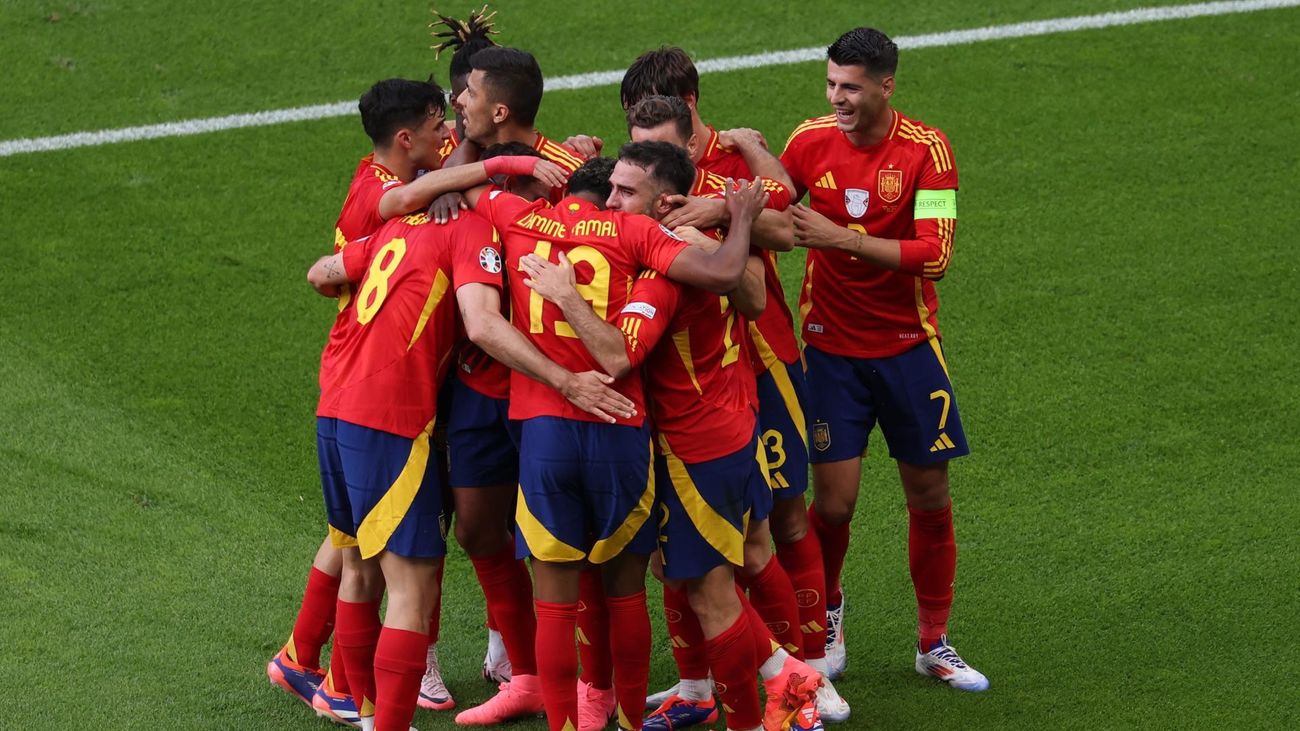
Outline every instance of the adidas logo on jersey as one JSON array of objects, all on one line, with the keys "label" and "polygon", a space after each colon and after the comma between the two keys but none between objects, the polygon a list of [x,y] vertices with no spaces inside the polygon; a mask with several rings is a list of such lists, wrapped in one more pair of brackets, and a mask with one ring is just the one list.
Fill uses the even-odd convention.
[{"label": "adidas logo on jersey", "polygon": [[815,183],[814,187],[832,190],[836,190],[838,189],[832,172],[828,171]]}]

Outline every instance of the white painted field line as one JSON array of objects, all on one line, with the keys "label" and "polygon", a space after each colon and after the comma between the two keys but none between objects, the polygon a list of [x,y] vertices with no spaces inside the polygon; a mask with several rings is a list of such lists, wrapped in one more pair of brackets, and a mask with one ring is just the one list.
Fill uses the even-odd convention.
[{"label": "white painted field line", "polygon": [[[1300,7],[1300,0],[1232,0],[1129,10],[1092,15],[1052,19],[910,36],[899,36],[894,39],[900,48],[909,49],[963,45],[986,41],[1047,35],[1146,23],[1274,9]],[[168,137],[191,135],[234,129],[347,116],[357,114],[356,101],[348,100],[334,103],[150,125],[36,138],[18,139],[0,142],[0,157],[36,152],[68,149]],[[825,45],[806,48],[703,60],[695,63],[700,73],[712,73],[792,64],[825,59]],[[546,80],[546,91],[584,89],[621,83],[623,69],[557,77]]]}]

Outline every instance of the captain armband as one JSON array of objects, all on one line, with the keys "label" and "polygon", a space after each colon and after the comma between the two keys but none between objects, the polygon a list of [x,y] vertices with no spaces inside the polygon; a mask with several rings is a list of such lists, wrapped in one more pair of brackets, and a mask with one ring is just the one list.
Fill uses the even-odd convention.
[{"label": "captain armband", "polygon": [[913,220],[946,218],[951,219],[957,219],[956,189],[928,190],[923,189],[915,192]]}]

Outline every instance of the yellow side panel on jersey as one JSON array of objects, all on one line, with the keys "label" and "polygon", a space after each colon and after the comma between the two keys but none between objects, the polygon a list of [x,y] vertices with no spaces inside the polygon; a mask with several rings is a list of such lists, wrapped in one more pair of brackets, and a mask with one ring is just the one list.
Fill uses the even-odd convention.
[{"label": "yellow side panel on jersey", "polygon": [[422,310],[407,347],[408,351],[412,348],[423,332],[431,315],[447,292],[450,282],[442,270],[438,270],[428,296]]},{"label": "yellow side panel on jersey", "polygon": [[584,552],[554,537],[551,533],[533,514],[527,504],[522,488],[520,486],[517,497],[516,510],[516,523],[526,542],[532,556],[539,560],[555,562],[569,562],[582,560],[587,556]]},{"label": "yellow side panel on jersey", "polygon": [[654,459],[650,458],[647,471],[647,482],[644,490],[638,501],[622,524],[608,536],[596,541],[589,554],[589,561],[594,564],[601,564],[620,554],[641,529],[652,513],[655,500],[655,482]]},{"label": "yellow side panel on jersey", "polygon": [[702,394],[702,388],[696,376],[689,338],[689,331],[673,333],[672,338],[675,347],[687,373],[697,393]]},{"label": "yellow side panel on jersey", "polygon": [[669,475],[675,491],[692,523],[703,538],[730,563],[738,566],[743,564],[744,535],[721,516],[716,511],[700,493],[698,488],[690,476],[684,463],[674,455],[668,453],[665,457],[668,467]]},{"label": "yellow side panel on jersey", "polygon": [[922,284],[925,280],[919,277],[914,277],[914,284],[915,299],[921,326],[927,335],[927,339],[946,375],[950,376],[935,329],[929,322],[930,312],[925,304]]},{"label": "yellow side panel on jersey", "polygon": [[392,485],[365,517],[357,531],[357,542],[363,558],[370,558],[383,551],[388,541],[405,516],[423,482],[428,462],[430,447],[430,440],[436,417],[412,441],[411,451],[402,470]]}]

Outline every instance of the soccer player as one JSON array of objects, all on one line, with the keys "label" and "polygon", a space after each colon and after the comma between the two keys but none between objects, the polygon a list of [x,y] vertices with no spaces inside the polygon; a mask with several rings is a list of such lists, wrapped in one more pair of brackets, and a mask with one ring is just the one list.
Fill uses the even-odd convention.
[{"label": "soccer player", "polygon": [[[744,563],[745,525],[771,496],[764,453],[758,445],[754,378],[747,358],[742,357],[744,320],[762,312],[766,294],[762,260],[751,254],[743,284],[725,299],[699,289],[676,285],[653,272],[644,273],[634,287],[617,328],[598,317],[574,286],[574,270],[563,256],[558,267],[531,255],[521,262],[529,276],[528,286],[559,307],[603,369],[617,377],[645,363],[647,394],[658,447],[655,472],[661,515],[658,575],[665,580],[665,591],[688,597],[673,634],[674,655],[683,646],[707,647],[699,676],[704,687],[697,703],[666,704],[646,720],[645,728],[674,729],[717,719],[718,711],[707,676],[711,667],[728,714],[728,729],[751,729],[762,719],[765,728],[820,729],[815,702],[819,673],[776,647],[766,626],[736,591],[732,569]],[[608,208],[661,218],[672,209],[671,198],[657,198],[657,182],[643,169],[627,165],[616,172]],[[754,676],[761,664],[769,701],[766,713],[759,713]]]},{"label": "soccer player", "polygon": [[[523,159],[507,160],[426,174],[416,183],[411,183],[419,169],[436,167],[444,110],[442,90],[433,83],[396,79],[378,82],[363,95],[359,104],[363,125],[374,144],[374,151],[360,162],[335,228],[336,253],[350,240],[362,240],[379,228],[388,217],[426,206],[441,191],[486,180],[490,171],[509,170],[511,163],[521,172],[531,165],[549,183],[564,179],[563,172],[553,166]],[[357,710],[350,695],[337,640],[331,658],[331,673],[323,674],[319,668],[319,651],[334,629],[341,556],[327,538],[318,551],[291,639],[268,665],[268,675],[277,683],[313,706],[319,713],[339,721],[356,721]],[[350,290],[342,284],[338,295],[341,313],[351,304]],[[437,667],[435,652],[430,647],[431,667]]]},{"label": "soccer player", "polygon": [[[826,681],[819,691],[819,710],[823,720],[837,722],[848,719],[850,707],[834,688],[830,666],[826,663],[825,588],[819,542],[809,529],[804,496],[808,488],[804,377],[797,341],[776,265],[776,253],[793,247],[790,213],[765,210],[755,227],[754,242],[763,249],[770,307],[748,327],[748,350],[758,377],[762,440],[768,450],[775,501],[768,526],[777,549],[777,563],[768,560],[765,530],[756,533],[750,543],[752,576],[745,577],[753,600],[783,643],[800,648],[802,657],[822,673]],[[676,48],[663,48],[643,54],[626,71],[619,93],[630,115],[643,121],[630,124],[633,137],[686,138],[688,149],[695,143],[695,164],[719,176],[754,173],[773,176],[788,184],[790,179],[781,165],[766,149],[761,135],[748,129],[719,133],[702,121],[698,111],[698,73],[686,52]],[[718,200],[693,196],[676,200],[678,207],[664,218],[665,225],[704,228],[726,225]],[[681,118],[652,127],[653,121],[680,116],[656,101],[633,112],[645,101],[665,94],[683,100],[690,111],[690,134]],[[793,625],[781,618],[789,613],[789,592],[793,591],[798,619]],[[674,687],[646,699],[651,706],[671,700]],[[796,643],[791,636],[796,630],[802,638]]]},{"label": "soccer player", "polygon": [[[545,358],[500,315],[501,257],[495,233],[480,217],[467,217],[451,227],[436,226],[422,213],[391,221],[370,237],[314,264],[307,278],[323,294],[336,297],[338,285],[358,285],[354,304],[340,313],[322,358],[318,434],[323,483],[333,542],[344,551],[338,611],[357,635],[338,636],[364,728],[406,730],[412,717],[425,668],[430,613],[439,587],[435,577],[445,552],[446,519],[441,496],[441,474],[429,459],[430,438],[436,422],[438,392],[455,344],[457,306],[468,336],[502,361],[555,389],[574,408],[607,419],[630,417],[632,403],[604,386],[613,379],[594,372],[573,374]],[[371,659],[355,637],[375,634],[382,585],[387,584],[389,604]]]},{"label": "soccer player", "polygon": [[822,542],[829,598],[828,615],[838,665],[843,668],[843,597],[839,580],[849,540],[849,525],[858,495],[861,464],[871,429],[878,421],[899,471],[909,515],[909,564],[918,604],[917,671],[971,692],[988,688],[987,678],[964,662],[946,640],[956,562],[947,461],[969,453],[938,332],[935,282],[945,275],[952,253],[958,179],[951,147],[942,132],[901,115],[890,103],[895,87],[898,48],[882,31],[859,27],[839,37],[828,49],[826,93],[834,114],[805,121],[794,130],[781,157],[801,196],[808,191],[811,205],[794,207],[796,243],[809,249],[801,301],[813,437],[814,503],[809,515]]},{"label": "soccer player", "polygon": [[448,131],[448,138],[442,150],[442,158],[448,157],[465,137],[463,121],[461,96],[467,86],[467,79],[471,71],[470,58],[480,50],[498,45],[489,37],[498,33],[493,27],[492,20],[497,11],[488,14],[486,4],[483,9],[471,13],[467,21],[461,21],[452,17],[436,13],[439,19],[429,26],[436,31],[440,25],[446,30],[433,33],[435,40],[441,39],[435,47],[435,59],[445,50],[454,49],[449,63],[450,103],[456,115],[455,123]]},{"label": "soccer player", "polygon": [[[535,58],[524,50],[494,46],[474,52],[469,59],[471,70],[465,81],[465,90],[457,96],[458,125],[462,126],[464,137],[445,162],[452,166],[477,159],[480,150],[494,144],[518,142],[531,145],[546,158],[571,173],[584,162],[570,150],[544,136],[534,125],[543,94],[543,76]],[[463,196],[448,195],[436,202],[434,218],[441,222],[457,216],[466,206]],[[558,199],[564,190],[558,186],[552,193],[552,200]]]},{"label": "soccer player", "polygon": [[[442,126],[445,107],[441,89],[435,84],[401,79],[391,79],[375,83],[361,98],[358,105],[364,127],[375,148],[358,165],[335,228],[335,252],[339,251],[349,240],[362,239],[377,230],[386,219],[428,203],[432,197],[411,199],[403,186],[416,178],[417,170],[435,168],[443,138]],[[335,720],[356,720],[356,710],[347,691],[346,677],[335,642],[328,676],[320,670],[319,653],[334,629],[341,555],[326,537],[316,554],[291,638],[267,667],[268,676],[276,683]],[[340,311],[350,303],[350,292],[345,287],[339,292]]]},{"label": "soccer player", "polygon": [[[645,603],[644,572],[654,544],[653,523],[647,521],[653,499],[648,434],[641,412],[614,425],[601,425],[559,402],[547,391],[512,373],[510,416],[523,420],[520,491],[516,514],[520,540],[519,553],[533,556],[537,618],[537,663],[551,729],[594,727],[578,721],[576,657],[573,644],[578,600],[578,574],[587,563],[602,566],[610,616],[610,642],[613,647],[615,712],[622,728],[639,728],[649,662],[649,622]],[[501,230],[505,248],[514,323],[544,352],[561,363],[596,365],[556,308],[530,292],[519,280],[518,261],[529,252],[555,257],[563,250],[582,269],[582,291],[605,317],[617,316],[638,273],[644,268],[718,292],[734,290],[743,274],[747,257],[749,222],[762,207],[761,185],[745,186],[730,198],[736,220],[722,246],[712,255],[693,249],[648,218],[600,210],[605,201],[586,172],[608,166],[606,160],[592,160],[569,180],[570,195],[551,208],[497,191],[470,190],[466,198]],[[671,189],[687,190],[694,176],[688,160],[671,145],[627,145],[618,165],[635,165],[672,182]],[[633,372],[614,385],[639,405],[643,402],[639,373]],[[603,728],[608,716],[593,726]]]}]

